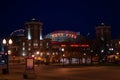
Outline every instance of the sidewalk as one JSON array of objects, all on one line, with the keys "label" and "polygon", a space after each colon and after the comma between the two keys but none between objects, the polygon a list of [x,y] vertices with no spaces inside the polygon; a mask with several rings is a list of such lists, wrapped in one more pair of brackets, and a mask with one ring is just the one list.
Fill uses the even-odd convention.
[{"label": "sidewalk", "polygon": [[0,64],[0,80],[23,80],[23,74],[24,70],[23,66],[17,65],[18,66],[14,65],[10,65],[9,68],[9,73],[7,74],[3,74],[2,71],[3,68]]}]

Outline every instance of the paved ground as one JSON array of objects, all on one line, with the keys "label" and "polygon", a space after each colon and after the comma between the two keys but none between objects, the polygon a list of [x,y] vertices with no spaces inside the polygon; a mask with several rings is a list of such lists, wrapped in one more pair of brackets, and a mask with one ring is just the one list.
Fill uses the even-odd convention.
[{"label": "paved ground", "polygon": [[[120,80],[120,68],[119,68],[120,66],[116,67],[115,65],[115,67],[111,66],[90,66],[86,67],[86,66],[69,67],[63,66],[65,67],[59,66],[55,66],[45,65],[41,65],[39,66],[35,66],[35,71],[34,71],[36,78],[37,79],[30,79],[33,80]],[[0,80],[31,80],[29,79],[25,79],[23,78],[23,74],[25,71],[25,67],[26,66],[17,64],[13,64],[11,65],[10,66],[10,73],[5,75],[3,75],[1,70],[2,69],[2,67],[0,66],[1,69],[0,69],[1,73],[0,74]]]}]

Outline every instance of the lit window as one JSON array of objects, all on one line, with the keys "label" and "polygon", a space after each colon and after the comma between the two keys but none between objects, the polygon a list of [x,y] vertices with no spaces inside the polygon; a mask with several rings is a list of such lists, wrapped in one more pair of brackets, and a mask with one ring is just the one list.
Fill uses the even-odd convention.
[{"label": "lit window", "polygon": [[52,35],[52,38],[54,38],[54,35]]},{"label": "lit window", "polygon": [[43,56],[43,53],[41,51],[40,56]]},{"label": "lit window", "polygon": [[68,34],[65,35],[68,36]]},{"label": "lit window", "polygon": [[57,34],[55,34],[55,37],[57,37]]},{"label": "lit window", "polygon": [[53,54],[54,55],[55,55],[54,51]]},{"label": "lit window", "polygon": [[106,46],[109,46],[109,44],[106,44]]},{"label": "lit window", "polygon": [[102,54],[104,51],[105,50],[101,50]]},{"label": "lit window", "polygon": [[38,43],[34,43],[34,46],[38,46]]},{"label": "lit window", "polygon": [[75,35],[71,35],[72,39],[74,36]]},{"label": "lit window", "polygon": [[38,46],[38,43],[36,43],[36,46]]},{"label": "lit window", "polygon": [[119,40],[119,44],[120,46],[120,42]]},{"label": "lit window", "polygon": [[101,40],[104,41],[104,39],[105,38],[101,37]]},{"label": "lit window", "polygon": [[22,56],[25,56],[26,55],[24,51],[22,54]]},{"label": "lit window", "polygon": [[58,55],[58,52],[56,52],[56,55]]},{"label": "lit window", "polygon": [[32,48],[28,48],[29,52],[31,49]]},{"label": "lit window", "polygon": [[75,39],[78,37],[74,36]]},{"label": "lit window", "polygon": [[42,43],[40,43],[40,46],[42,46]]},{"label": "lit window", "polygon": [[27,44],[30,46],[31,46],[31,43]]},{"label": "lit window", "polygon": [[61,36],[63,36],[63,33],[61,33]]},{"label": "lit window", "polygon": [[90,51],[93,52],[93,50]]},{"label": "lit window", "polygon": [[47,41],[46,45],[48,49],[49,47],[49,43]]},{"label": "lit window", "polygon": [[25,49],[23,46],[22,50],[24,51]]},{"label": "lit window", "polygon": [[48,42],[46,44],[48,47]]},{"label": "lit window", "polygon": [[69,34],[70,37],[73,35]]},{"label": "lit window", "polygon": [[50,55],[49,51],[48,53],[47,51],[47,55]]},{"label": "lit window", "polygon": [[60,36],[60,33],[58,33],[58,36]]},{"label": "lit window", "polygon": [[22,46],[25,46],[25,42],[21,43],[24,45]]}]

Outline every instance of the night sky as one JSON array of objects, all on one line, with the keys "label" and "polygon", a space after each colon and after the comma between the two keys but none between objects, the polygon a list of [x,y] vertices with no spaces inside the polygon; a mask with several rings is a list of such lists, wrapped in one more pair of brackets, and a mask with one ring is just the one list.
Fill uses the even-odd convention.
[{"label": "night sky", "polygon": [[120,4],[119,0],[0,0],[0,38],[2,38],[8,36],[9,36],[10,33],[18,29],[24,29],[24,23],[29,20],[33,18],[35,18],[43,22],[44,23],[43,27],[43,31],[44,35],[57,30],[69,30],[79,32],[82,34],[80,35],[86,36],[88,32],[89,34],[90,32],[91,36],[95,36],[95,27],[101,23],[102,22],[103,22],[107,25],[110,25],[111,27],[112,38],[117,38],[120,34],[119,28],[120,26]]}]

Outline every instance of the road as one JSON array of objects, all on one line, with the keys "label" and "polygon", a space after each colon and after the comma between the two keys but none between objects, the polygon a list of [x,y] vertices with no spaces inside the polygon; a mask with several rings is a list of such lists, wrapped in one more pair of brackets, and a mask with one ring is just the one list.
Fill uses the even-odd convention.
[{"label": "road", "polygon": [[[36,76],[36,79],[35,80],[120,80],[120,70],[118,65],[118,67],[114,66],[116,67],[110,66],[85,66],[69,67],[71,66],[67,67],[69,66],[65,67],[67,66],[62,67],[62,66],[41,65],[39,66],[35,66],[35,68],[34,72]],[[10,66],[10,73],[5,75],[3,75],[1,71],[0,76],[0,80],[26,80],[28,79],[25,79],[23,78],[23,74],[25,71],[25,65],[15,64],[11,65]],[[30,80],[29,78],[28,80],[29,80]],[[32,79],[33,80],[35,79]]]}]

